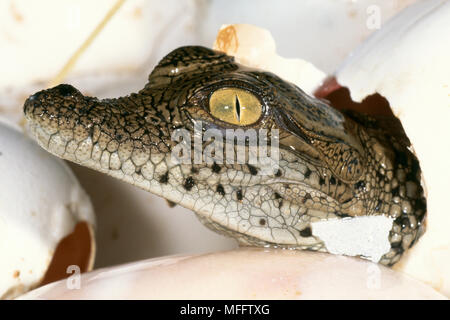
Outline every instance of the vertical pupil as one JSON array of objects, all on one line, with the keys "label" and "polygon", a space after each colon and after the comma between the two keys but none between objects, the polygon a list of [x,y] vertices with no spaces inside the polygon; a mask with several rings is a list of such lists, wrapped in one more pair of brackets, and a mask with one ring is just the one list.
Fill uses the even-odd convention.
[{"label": "vertical pupil", "polygon": [[237,118],[239,122],[240,120],[240,113],[241,111],[239,99],[237,94],[235,97],[235,102],[236,108]]}]

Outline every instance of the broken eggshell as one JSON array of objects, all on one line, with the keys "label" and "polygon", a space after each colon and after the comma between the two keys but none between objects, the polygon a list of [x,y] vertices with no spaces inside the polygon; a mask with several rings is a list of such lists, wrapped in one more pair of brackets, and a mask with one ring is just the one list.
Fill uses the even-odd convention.
[{"label": "broken eggshell", "polygon": [[89,198],[65,163],[47,153],[32,140],[4,121],[0,121],[0,170],[1,174],[0,195],[0,298],[6,299],[13,298],[41,284],[66,277],[67,264],[74,264],[82,271],[89,271],[93,267],[95,248],[93,229],[95,222],[93,208]]},{"label": "broken eggshell", "polygon": [[401,121],[403,127],[412,144],[412,148],[419,160],[423,176],[423,183],[427,198],[427,213],[426,232],[415,246],[411,248],[394,268],[409,274],[431,285],[450,297],[450,239],[449,235],[450,223],[448,186],[450,179],[449,161],[450,157],[450,77],[450,43],[447,38],[450,33],[450,2],[437,0],[416,3],[407,8],[386,24],[353,52],[337,71],[335,76],[338,84],[348,88],[352,99],[358,103],[377,92],[388,101],[393,112]]},{"label": "broken eggshell", "polygon": [[247,24],[235,24],[231,25],[223,25],[218,33],[212,49],[224,52],[229,55],[235,57],[236,62],[249,67],[257,68],[275,73],[280,77],[301,87],[304,92],[311,94],[324,81],[326,74],[309,62],[301,59],[290,59],[282,57],[277,54],[275,41],[270,32],[262,28]]}]

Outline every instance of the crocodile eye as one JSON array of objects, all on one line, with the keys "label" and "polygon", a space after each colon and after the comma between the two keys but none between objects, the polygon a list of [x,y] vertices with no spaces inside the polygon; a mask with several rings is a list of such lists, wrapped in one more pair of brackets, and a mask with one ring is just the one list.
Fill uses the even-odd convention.
[{"label": "crocodile eye", "polygon": [[261,117],[262,111],[262,104],[256,96],[249,92],[241,89],[233,88],[223,88],[216,91],[210,96],[209,103],[210,113],[219,120],[232,124],[246,126],[255,123]]}]

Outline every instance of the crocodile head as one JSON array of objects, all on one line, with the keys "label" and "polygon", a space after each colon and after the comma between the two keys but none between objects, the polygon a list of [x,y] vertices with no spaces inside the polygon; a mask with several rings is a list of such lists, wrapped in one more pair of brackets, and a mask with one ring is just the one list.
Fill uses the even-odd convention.
[{"label": "crocodile head", "polygon": [[[25,102],[24,111],[32,132],[41,146],[57,156],[105,173],[149,191],[194,211],[203,223],[219,232],[232,236],[242,243],[326,251],[323,241],[312,233],[311,222],[359,216],[385,215],[395,220],[389,236],[391,248],[380,261],[386,264],[395,263],[401,255],[418,237],[425,210],[422,191],[419,184],[420,174],[415,158],[406,148],[375,126],[366,127],[359,121],[336,110],[320,100],[310,97],[297,87],[270,73],[241,66],[230,56],[202,47],[181,47],[163,58],[150,75],[148,84],[140,91],[122,98],[101,100],[84,95],[72,86],[64,84],[34,94]],[[243,158],[238,156],[243,149]]]}]

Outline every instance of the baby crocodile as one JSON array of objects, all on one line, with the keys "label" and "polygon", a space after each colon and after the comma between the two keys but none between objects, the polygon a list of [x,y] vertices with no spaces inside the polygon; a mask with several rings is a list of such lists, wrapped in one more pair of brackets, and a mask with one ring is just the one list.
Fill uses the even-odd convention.
[{"label": "baby crocodile", "polygon": [[[111,175],[194,211],[203,223],[214,230],[237,239],[241,244],[327,251],[323,242],[312,233],[311,223],[322,220],[384,215],[394,220],[389,235],[390,249],[378,262],[387,265],[395,264],[423,233],[426,204],[420,182],[420,170],[417,159],[410,151],[407,139],[391,133],[379,120],[358,114],[338,111],[323,101],[309,96],[297,87],[270,73],[241,66],[231,56],[199,46],[189,46],[176,49],[161,60],[149,76],[149,81],[141,91],[116,99],[101,99],[85,96],[72,86],[64,84],[38,92],[27,99],[24,110],[30,128],[41,146],[57,156]],[[224,133],[227,129],[266,130],[268,137],[278,137],[279,144],[270,144],[278,154],[278,166],[274,165],[269,173],[247,159],[240,164],[218,160],[195,162],[178,162],[171,154],[179,142],[171,136],[183,128],[195,139],[195,126],[201,124],[201,133],[211,128]],[[224,149],[236,147],[234,139],[222,141]],[[185,142],[185,152],[193,150],[195,144]],[[201,146],[206,148],[211,142],[203,142]],[[247,138],[243,144],[249,149]]]}]

